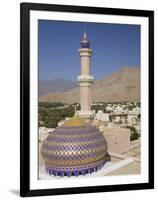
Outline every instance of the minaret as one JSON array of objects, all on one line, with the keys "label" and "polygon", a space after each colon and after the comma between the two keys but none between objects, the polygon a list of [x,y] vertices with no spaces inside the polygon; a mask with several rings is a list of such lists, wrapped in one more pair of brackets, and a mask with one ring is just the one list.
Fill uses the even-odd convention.
[{"label": "minaret", "polygon": [[81,75],[78,76],[78,80],[80,88],[80,100],[81,110],[79,111],[79,115],[82,119],[83,118],[89,119],[94,117],[91,108],[92,99],[91,96],[91,88],[93,84],[94,81],[93,76],[90,75],[90,59],[92,54],[92,50],[90,47],[90,43],[87,37],[87,34],[85,30],[84,33],[82,40],[81,38],[81,47],[79,50],[79,52],[81,60]]}]

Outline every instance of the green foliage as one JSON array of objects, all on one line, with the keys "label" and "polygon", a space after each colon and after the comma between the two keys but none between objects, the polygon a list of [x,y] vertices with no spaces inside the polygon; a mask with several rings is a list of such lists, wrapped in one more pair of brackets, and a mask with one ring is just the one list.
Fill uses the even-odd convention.
[{"label": "green foliage", "polygon": [[130,126],[127,125],[125,128],[130,129]]},{"label": "green foliage", "polygon": [[137,106],[140,107],[141,107],[141,103],[139,102],[137,102]]},{"label": "green foliage", "polygon": [[[42,121],[42,126],[49,128],[53,128],[57,127],[58,122],[65,119],[67,117],[73,117],[75,113],[74,108],[73,106],[69,105],[65,106],[64,104],[60,103],[39,103],[39,116],[38,120],[39,122]],[[52,108],[53,106],[53,110]]]},{"label": "green foliage", "polygon": [[114,118],[113,116],[109,115],[109,121],[112,122]]},{"label": "green foliage", "polygon": [[49,108],[54,107],[60,107],[64,106],[64,104],[60,102],[39,102],[39,107]]},{"label": "green foliage", "polygon": [[131,106],[131,105],[127,107],[129,109],[127,110],[131,110],[135,107],[133,106]]},{"label": "green foliage", "polygon": [[95,110],[96,114],[99,110],[102,110],[104,113],[106,111],[105,107],[106,109],[106,103],[102,104],[104,105],[92,105],[92,110]]},{"label": "green foliage", "polygon": [[139,138],[139,135],[134,127],[130,127],[130,135],[131,133],[130,138],[131,141],[135,140]]},{"label": "green foliage", "polygon": [[130,141],[131,141],[135,140],[139,138],[139,134],[136,132],[135,132],[131,134],[130,137]]},{"label": "green foliage", "polygon": [[139,135],[135,128],[130,126],[126,126],[126,128],[130,129],[130,141],[131,141],[135,140],[139,138]]}]

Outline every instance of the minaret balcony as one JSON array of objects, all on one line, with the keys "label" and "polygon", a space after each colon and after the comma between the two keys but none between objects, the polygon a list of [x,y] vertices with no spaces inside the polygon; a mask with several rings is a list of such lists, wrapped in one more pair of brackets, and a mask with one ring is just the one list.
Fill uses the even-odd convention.
[{"label": "minaret balcony", "polygon": [[91,75],[79,75],[78,77],[78,81],[88,81],[93,82],[94,80],[93,76]]},{"label": "minaret balcony", "polygon": [[78,50],[80,54],[80,57],[85,57],[83,56],[91,57],[92,53],[92,49],[88,48],[81,48]]},{"label": "minaret balcony", "polygon": [[91,86],[93,84],[94,80],[93,76],[89,75],[79,75],[77,81],[79,82],[80,86]]}]

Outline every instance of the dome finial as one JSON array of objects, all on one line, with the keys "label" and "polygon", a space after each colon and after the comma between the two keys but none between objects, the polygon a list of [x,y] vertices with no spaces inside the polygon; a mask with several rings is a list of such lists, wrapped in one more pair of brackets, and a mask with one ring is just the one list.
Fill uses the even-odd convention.
[{"label": "dome finial", "polygon": [[66,121],[65,122],[63,125],[64,126],[68,126],[72,127],[73,126],[82,126],[86,124],[86,122],[77,115],[75,116],[70,119]]}]

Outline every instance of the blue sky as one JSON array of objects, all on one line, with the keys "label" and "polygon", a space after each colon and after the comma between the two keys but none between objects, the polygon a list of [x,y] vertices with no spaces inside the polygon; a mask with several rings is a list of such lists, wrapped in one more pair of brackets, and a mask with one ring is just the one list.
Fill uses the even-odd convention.
[{"label": "blue sky", "polygon": [[75,81],[80,73],[80,57],[78,51],[80,47],[80,41],[82,37],[84,28],[85,27],[90,41],[93,52],[91,59],[91,71],[95,79],[100,79],[111,73],[120,69],[121,68],[126,66],[131,67],[140,67],[140,25],[109,24],[101,23],[72,22],[63,21],[43,20],[39,20],[38,27],[39,25],[38,32],[39,56],[39,80],[49,80],[61,78]]}]

